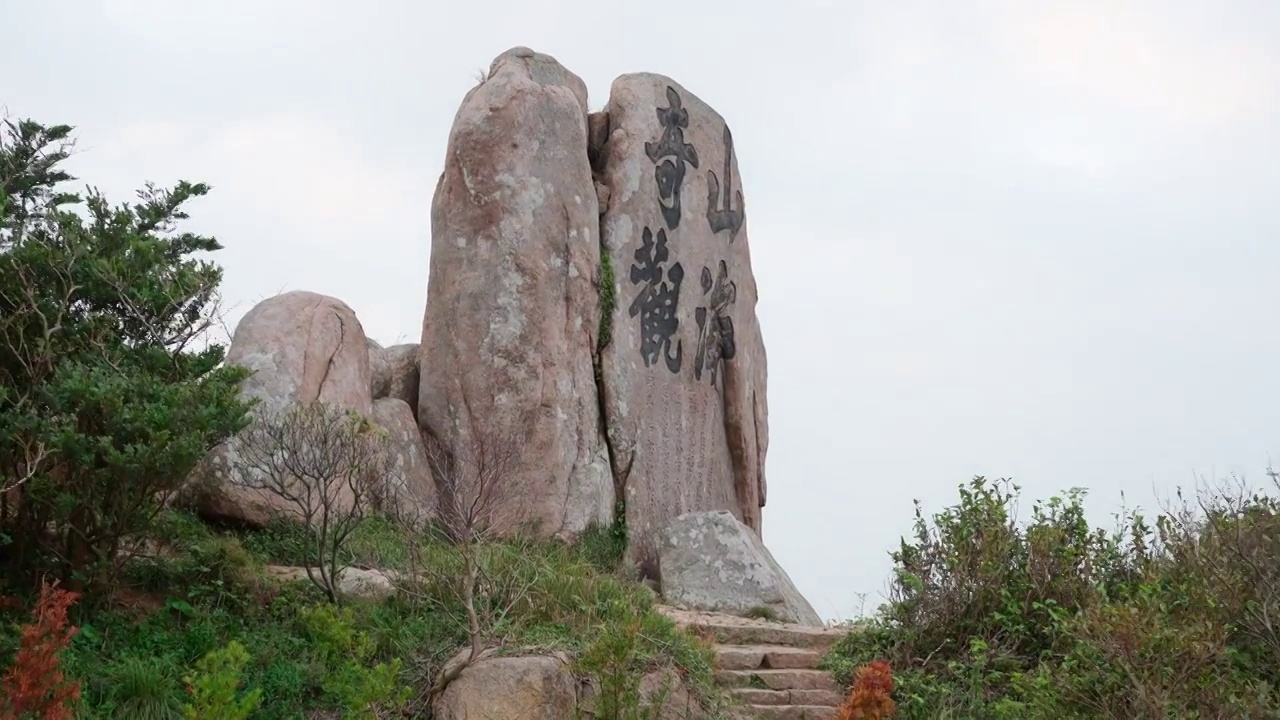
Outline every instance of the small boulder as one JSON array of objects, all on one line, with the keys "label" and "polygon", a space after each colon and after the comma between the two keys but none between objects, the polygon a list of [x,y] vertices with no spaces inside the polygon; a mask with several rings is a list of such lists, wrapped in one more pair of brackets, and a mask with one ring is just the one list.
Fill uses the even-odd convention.
[{"label": "small boulder", "polygon": [[[344,567],[339,570],[336,588],[338,594],[345,597],[375,600],[385,599],[395,593],[395,581],[402,577],[397,572],[385,570]],[[312,583],[307,567],[271,565],[267,565],[264,569],[268,578],[282,584],[301,583]],[[319,568],[312,567],[310,572],[319,578]]]},{"label": "small boulder", "polygon": [[561,656],[524,656],[520,657],[486,657],[465,668],[435,701],[433,717],[439,720],[561,720],[574,717],[577,700],[577,682],[571,673],[568,658]]},{"label": "small boulder", "polygon": [[774,611],[780,621],[820,627],[824,623],[755,533],[727,511],[685,513],[672,521],[660,532],[659,553],[659,570],[662,593],[666,602],[681,608],[743,615],[754,608],[766,607]]},{"label": "small boulder", "polygon": [[371,411],[371,378],[368,347],[363,328],[352,309],[339,299],[305,291],[291,291],[264,300],[251,309],[238,323],[227,353],[226,364],[247,367],[253,374],[242,384],[242,392],[273,410],[280,410],[289,403],[325,402],[352,409],[367,417]]}]

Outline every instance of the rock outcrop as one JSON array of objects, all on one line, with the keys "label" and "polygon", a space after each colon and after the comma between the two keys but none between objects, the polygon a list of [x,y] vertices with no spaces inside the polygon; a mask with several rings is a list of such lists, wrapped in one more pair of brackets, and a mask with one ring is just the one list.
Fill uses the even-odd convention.
[{"label": "rock outcrop", "polygon": [[600,421],[593,364],[600,313],[595,279],[599,266],[598,209],[587,153],[587,111],[585,83],[550,57],[517,47],[494,60],[487,79],[467,94],[455,118],[448,142],[445,166],[432,203],[432,252],[420,356],[421,378],[418,413],[419,425],[454,452],[473,456],[477,447],[518,446],[520,451],[507,475],[507,504],[541,526],[543,534],[572,537],[593,521],[609,521],[614,502],[613,483]]},{"label": "rock outcrop", "polygon": [[768,608],[783,622],[822,627],[822,621],[757,535],[726,511],[689,513],[679,516],[663,529],[659,546],[659,571],[662,596],[667,603],[682,608],[742,615],[756,608]]},{"label": "rock outcrop", "polygon": [[[280,412],[293,403],[303,404],[318,401],[356,411],[367,417],[372,414],[368,344],[362,326],[349,306],[334,298],[306,291],[292,291],[263,300],[248,312],[237,325],[225,361],[252,371],[241,387],[242,396],[258,401],[252,412],[257,417]],[[278,512],[290,513],[294,510],[279,498],[263,490],[247,487],[241,482],[245,468],[241,457],[240,436],[233,437],[215,449],[203,462],[195,474],[200,486],[195,495],[200,513],[208,516],[262,527]]]},{"label": "rock outcrop", "polygon": [[[261,401],[260,413],[316,400],[356,410],[389,432],[398,479],[379,490],[384,510],[401,517],[435,518],[450,496],[466,494],[484,473],[466,471],[466,460],[485,462],[490,483],[500,476],[495,513],[546,535],[570,539],[595,522],[609,523],[622,500],[631,559],[671,589],[713,580],[682,575],[680,551],[661,530],[688,513],[726,513],[738,526],[710,514],[701,549],[716,567],[739,562],[742,588],[730,591],[723,578],[693,605],[732,608],[736,598],[781,608],[802,623],[816,618],[760,542],[768,439],[765,347],[756,315],[757,292],[748,244],[744,199],[731,130],[722,116],[674,80],[657,74],[628,74],[615,79],[605,110],[589,114],[585,83],[551,57],[519,46],[496,57],[486,77],[465,96],[455,116],[431,208],[432,242],[428,296],[420,343],[384,347],[367,339],[352,310],[338,300],[307,292],[288,292],[256,306],[238,326],[227,360],[253,370],[244,393]],[[219,480],[220,491],[204,501],[208,514],[264,523],[271,500]],[[235,474],[234,438],[205,464],[218,478]],[[440,443],[440,456],[427,452],[425,442]]]},{"label": "rock outcrop", "polygon": [[[611,337],[600,358],[605,420],[617,492],[623,493],[632,556],[652,567],[656,532],[671,519],[690,510],[728,510],[759,535],[765,494],[764,462],[767,447],[766,356],[755,312],[757,293],[749,255],[743,199],[730,130],[719,114],[673,80],[654,74],[631,74],[615,79],[604,118],[592,118],[605,145],[594,151],[600,197],[608,199],[601,218],[602,242],[614,276]],[[607,122],[607,135],[598,127]]]}]

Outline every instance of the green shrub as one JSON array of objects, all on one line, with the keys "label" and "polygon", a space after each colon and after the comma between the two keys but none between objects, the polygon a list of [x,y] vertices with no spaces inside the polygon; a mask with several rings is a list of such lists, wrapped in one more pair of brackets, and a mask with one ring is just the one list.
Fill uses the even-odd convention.
[{"label": "green shrub", "polygon": [[9,490],[0,506],[0,557],[9,578],[21,578],[32,588],[45,573],[61,577],[74,587],[113,583],[118,563],[211,448],[243,427],[249,406],[238,397],[238,385],[247,370],[223,365],[223,348],[215,343],[196,353],[186,349],[211,321],[221,268],[195,255],[221,249],[215,238],[175,230],[188,202],[209,192],[206,185],[181,182],[168,191],[148,185],[135,203],[113,206],[97,191],[83,199],[62,188],[72,177],[59,167],[69,154],[71,126],[48,127],[29,121],[5,121],[0,131],[0,488]]},{"label": "green shrub", "polygon": [[250,660],[249,654],[239,642],[231,641],[224,647],[211,652],[196,663],[195,672],[185,679],[190,687],[191,702],[183,707],[185,717],[189,720],[247,720],[261,702],[262,690],[255,689],[239,696],[238,689],[242,683],[243,668]]},{"label": "green shrub", "polygon": [[409,700],[411,689],[399,684],[402,662],[398,657],[388,662],[372,663],[376,646],[367,633],[356,628],[353,609],[349,607],[340,608],[329,604],[303,609],[300,613],[300,621],[306,633],[313,641],[315,650],[330,671],[323,684],[324,692],[347,712],[344,717],[376,719],[380,710],[397,710]]},{"label": "green shrub", "polygon": [[978,478],[960,489],[960,503],[926,519],[917,502],[914,536],[893,553],[894,571],[889,599],[874,618],[840,641],[822,663],[847,685],[854,668],[877,659],[887,660],[893,669],[899,718],[1251,718],[1273,717],[1280,707],[1276,678],[1280,647],[1258,619],[1280,602],[1280,519],[1275,498],[1228,489],[1202,489],[1196,499],[1160,513],[1153,529],[1139,512],[1121,514],[1115,531],[1094,530],[1085,519],[1082,490],[1034,506],[1027,523],[1016,521],[1017,488],[1012,483]]}]

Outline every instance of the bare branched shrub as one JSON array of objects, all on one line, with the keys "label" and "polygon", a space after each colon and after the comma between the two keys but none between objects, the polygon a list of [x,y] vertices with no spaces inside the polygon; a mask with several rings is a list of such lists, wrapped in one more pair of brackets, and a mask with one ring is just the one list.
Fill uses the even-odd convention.
[{"label": "bare branched shrub", "polygon": [[239,480],[244,486],[267,492],[284,503],[274,511],[283,518],[303,522],[310,535],[309,561],[306,568],[309,579],[323,590],[332,602],[338,602],[337,586],[341,551],[370,508],[375,489],[386,482],[395,469],[385,433],[355,412],[316,402],[291,406],[286,410],[260,417],[241,435],[239,452],[242,463]]},{"label": "bare branched shrub", "polygon": [[[445,568],[421,558],[421,548],[414,549],[416,574],[430,582],[445,581],[457,593],[467,620],[468,651],[462,660],[451,664],[438,674],[429,695],[436,696],[494,642],[496,630],[528,593],[534,579],[495,571],[493,560],[507,548],[487,547],[494,540],[515,535],[529,516],[529,496],[519,462],[531,427],[529,422],[511,422],[499,431],[481,427],[473,421],[452,447],[430,433],[424,433],[425,452],[437,487],[439,533],[457,555],[461,568]],[[451,574],[450,578],[428,577],[443,572]]]}]

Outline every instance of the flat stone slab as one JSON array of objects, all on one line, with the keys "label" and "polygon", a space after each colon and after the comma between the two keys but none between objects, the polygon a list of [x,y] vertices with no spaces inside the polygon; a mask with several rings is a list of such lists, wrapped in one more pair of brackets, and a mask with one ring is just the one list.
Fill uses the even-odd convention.
[{"label": "flat stone slab", "polygon": [[839,691],[819,690],[771,690],[752,688],[736,688],[730,691],[730,696],[739,700],[748,705],[766,705],[773,706],[786,705],[837,706],[844,702],[844,697]]},{"label": "flat stone slab", "polygon": [[721,670],[715,672],[714,677],[717,684],[723,687],[734,688],[750,687],[762,684],[768,689],[777,690],[825,690],[836,691],[838,687],[833,677],[825,671],[813,670],[783,669],[785,670]]},{"label": "flat stone slab", "polygon": [[674,621],[678,626],[692,630],[716,643],[724,645],[770,645],[809,649],[825,652],[849,633],[849,628],[819,627],[732,616],[719,613],[685,610],[668,606],[659,606],[658,610]]},{"label": "flat stone slab", "polygon": [[810,649],[765,645],[723,645],[715,647],[715,664],[719,669],[732,670],[771,669],[815,669],[822,657],[822,653]]},{"label": "flat stone slab", "polygon": [[745,714],[741,717],[756,720],[833,720],[839,708],[832,706],[819,706],[799,705],[781,706],[759,705],[749,705],[744,708]]}]

